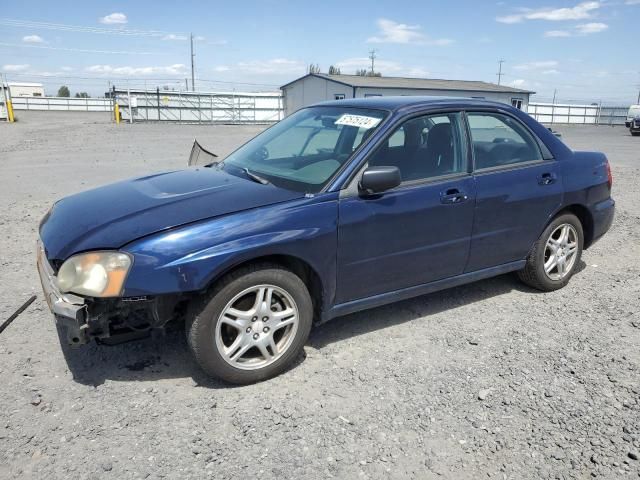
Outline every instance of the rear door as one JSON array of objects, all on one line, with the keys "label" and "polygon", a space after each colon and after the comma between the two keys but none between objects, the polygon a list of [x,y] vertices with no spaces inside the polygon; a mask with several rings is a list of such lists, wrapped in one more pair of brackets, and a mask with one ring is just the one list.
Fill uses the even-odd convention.
[{"label": "rear door", "polygon": [[406,121],[387,138],[368,159],[368,166],[397,166],[404,181],[400,186],[378,195],[364,196],[356,192],[341,199],[339,204],[338,259],[338,285],[336,303],[344,303],[461,274],[467,261],[473,218],[475,192],[473,179],[469,167],[461,113],[447,113],[412,118]]},{"label": "rear door", "polygon": [[469,259],[465,272],[469,272],[524,259],[550,217],[561,204],[563,191],[561,173],[558,162],[552,159],[545,159],[538,141],[525,125],[516,118],[506,114],[495,112],[466,112],[473,150],[474,162],[474,175],[477,193],[475,214]]}]

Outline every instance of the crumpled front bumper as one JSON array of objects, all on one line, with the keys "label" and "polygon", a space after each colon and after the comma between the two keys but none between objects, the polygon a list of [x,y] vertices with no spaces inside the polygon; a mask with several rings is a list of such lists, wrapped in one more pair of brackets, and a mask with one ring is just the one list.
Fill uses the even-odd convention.
[{"label": "crumpled front bumper", "polygon": [[88,326],[86,322],[87,308],[85,301],[82,297],[70,294],[65,294],[60,292],[57,286],[54,272],[46,257],[42,243],[38,240],[37,249],[37,266],[45,298],[51,311],[55,317],[56,323],[64,329],[69,344],[76,345],[87,343],[90,339],[88,335]]}]

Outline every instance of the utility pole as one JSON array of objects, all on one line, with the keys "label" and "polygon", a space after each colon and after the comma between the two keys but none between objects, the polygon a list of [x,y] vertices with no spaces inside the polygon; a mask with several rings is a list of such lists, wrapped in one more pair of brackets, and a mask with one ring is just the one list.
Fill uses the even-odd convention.
[{"label": "utility pole", "polygon": [[195,84],[194,65],[194,58],[195,56],[193,46],[193,35],[191,32],[190,37],[191,58],[191,75],[192,91],[195,91]]},{"label": "utility pole", "polygon": [[503,75],[505,75],[502,72],[502,66],[504,62],[505,64],[505,60],[501,59],[499,61],[499,70],[497,74],[496,74],[498,77],[498,85],[501,85],[501,80]]},{"label": "utility pole", "polygon": [[7,121],[9,121],[9,110],[7,94],[8,83],[5,83],[5,82],[1,73],[0,76],[0,90],[1,88],[4,96],[4,103],[7,116]]},{"label": "utility pole", "polygon": [[375,72],[374,66],[375,66],[376,51],[375,49],[371,49],[369,53],[369,57],[371,61],[371,74],[373,75]]}]

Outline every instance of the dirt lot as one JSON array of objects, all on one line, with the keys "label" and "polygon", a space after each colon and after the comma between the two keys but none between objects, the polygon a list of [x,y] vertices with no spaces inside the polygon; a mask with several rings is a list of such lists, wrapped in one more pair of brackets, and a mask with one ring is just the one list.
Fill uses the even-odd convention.
[{"label": "dirt lot", "polygon": [[105,115],[20,114],[21,123],[0,125],[0,322],[35,292],[40,296],[0,337],[0,478],[72,479],[99,478],[394,478],[445,479],[615,478],[640,476],[640,141],[623,128],[593,127],[559,128],[568,144],[577,149],[605,150],[613,164],[617,219],[608,235],[584,254],[582,269],[565,290],[547,294],[531,291],[509,275],[338,319],[313,331],[303,361],[282,376],[254,386],[232,388],[205,377],[190,358],[182,333],[114,347],[92,346],[63,355],[48,309],[41,295],[33,258],[38,222],[54,200],[71,193],[125,177],[184,165],[194,136],[220,155],[229,151],[262,127],[150,125],[111,125]]}]

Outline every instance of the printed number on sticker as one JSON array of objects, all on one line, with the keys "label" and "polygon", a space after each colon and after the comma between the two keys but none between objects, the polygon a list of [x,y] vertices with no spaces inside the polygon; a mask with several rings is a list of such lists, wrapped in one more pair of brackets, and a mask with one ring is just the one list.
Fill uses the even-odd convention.
[{"label": "printed number on sticker", "polygon": [[335,125],[344,125],[357,127],[366,129],[370,129],[378,125],[381,120],[377,118],[359,115],[347,114],[343,114],[339,119],[335,121]]}]

